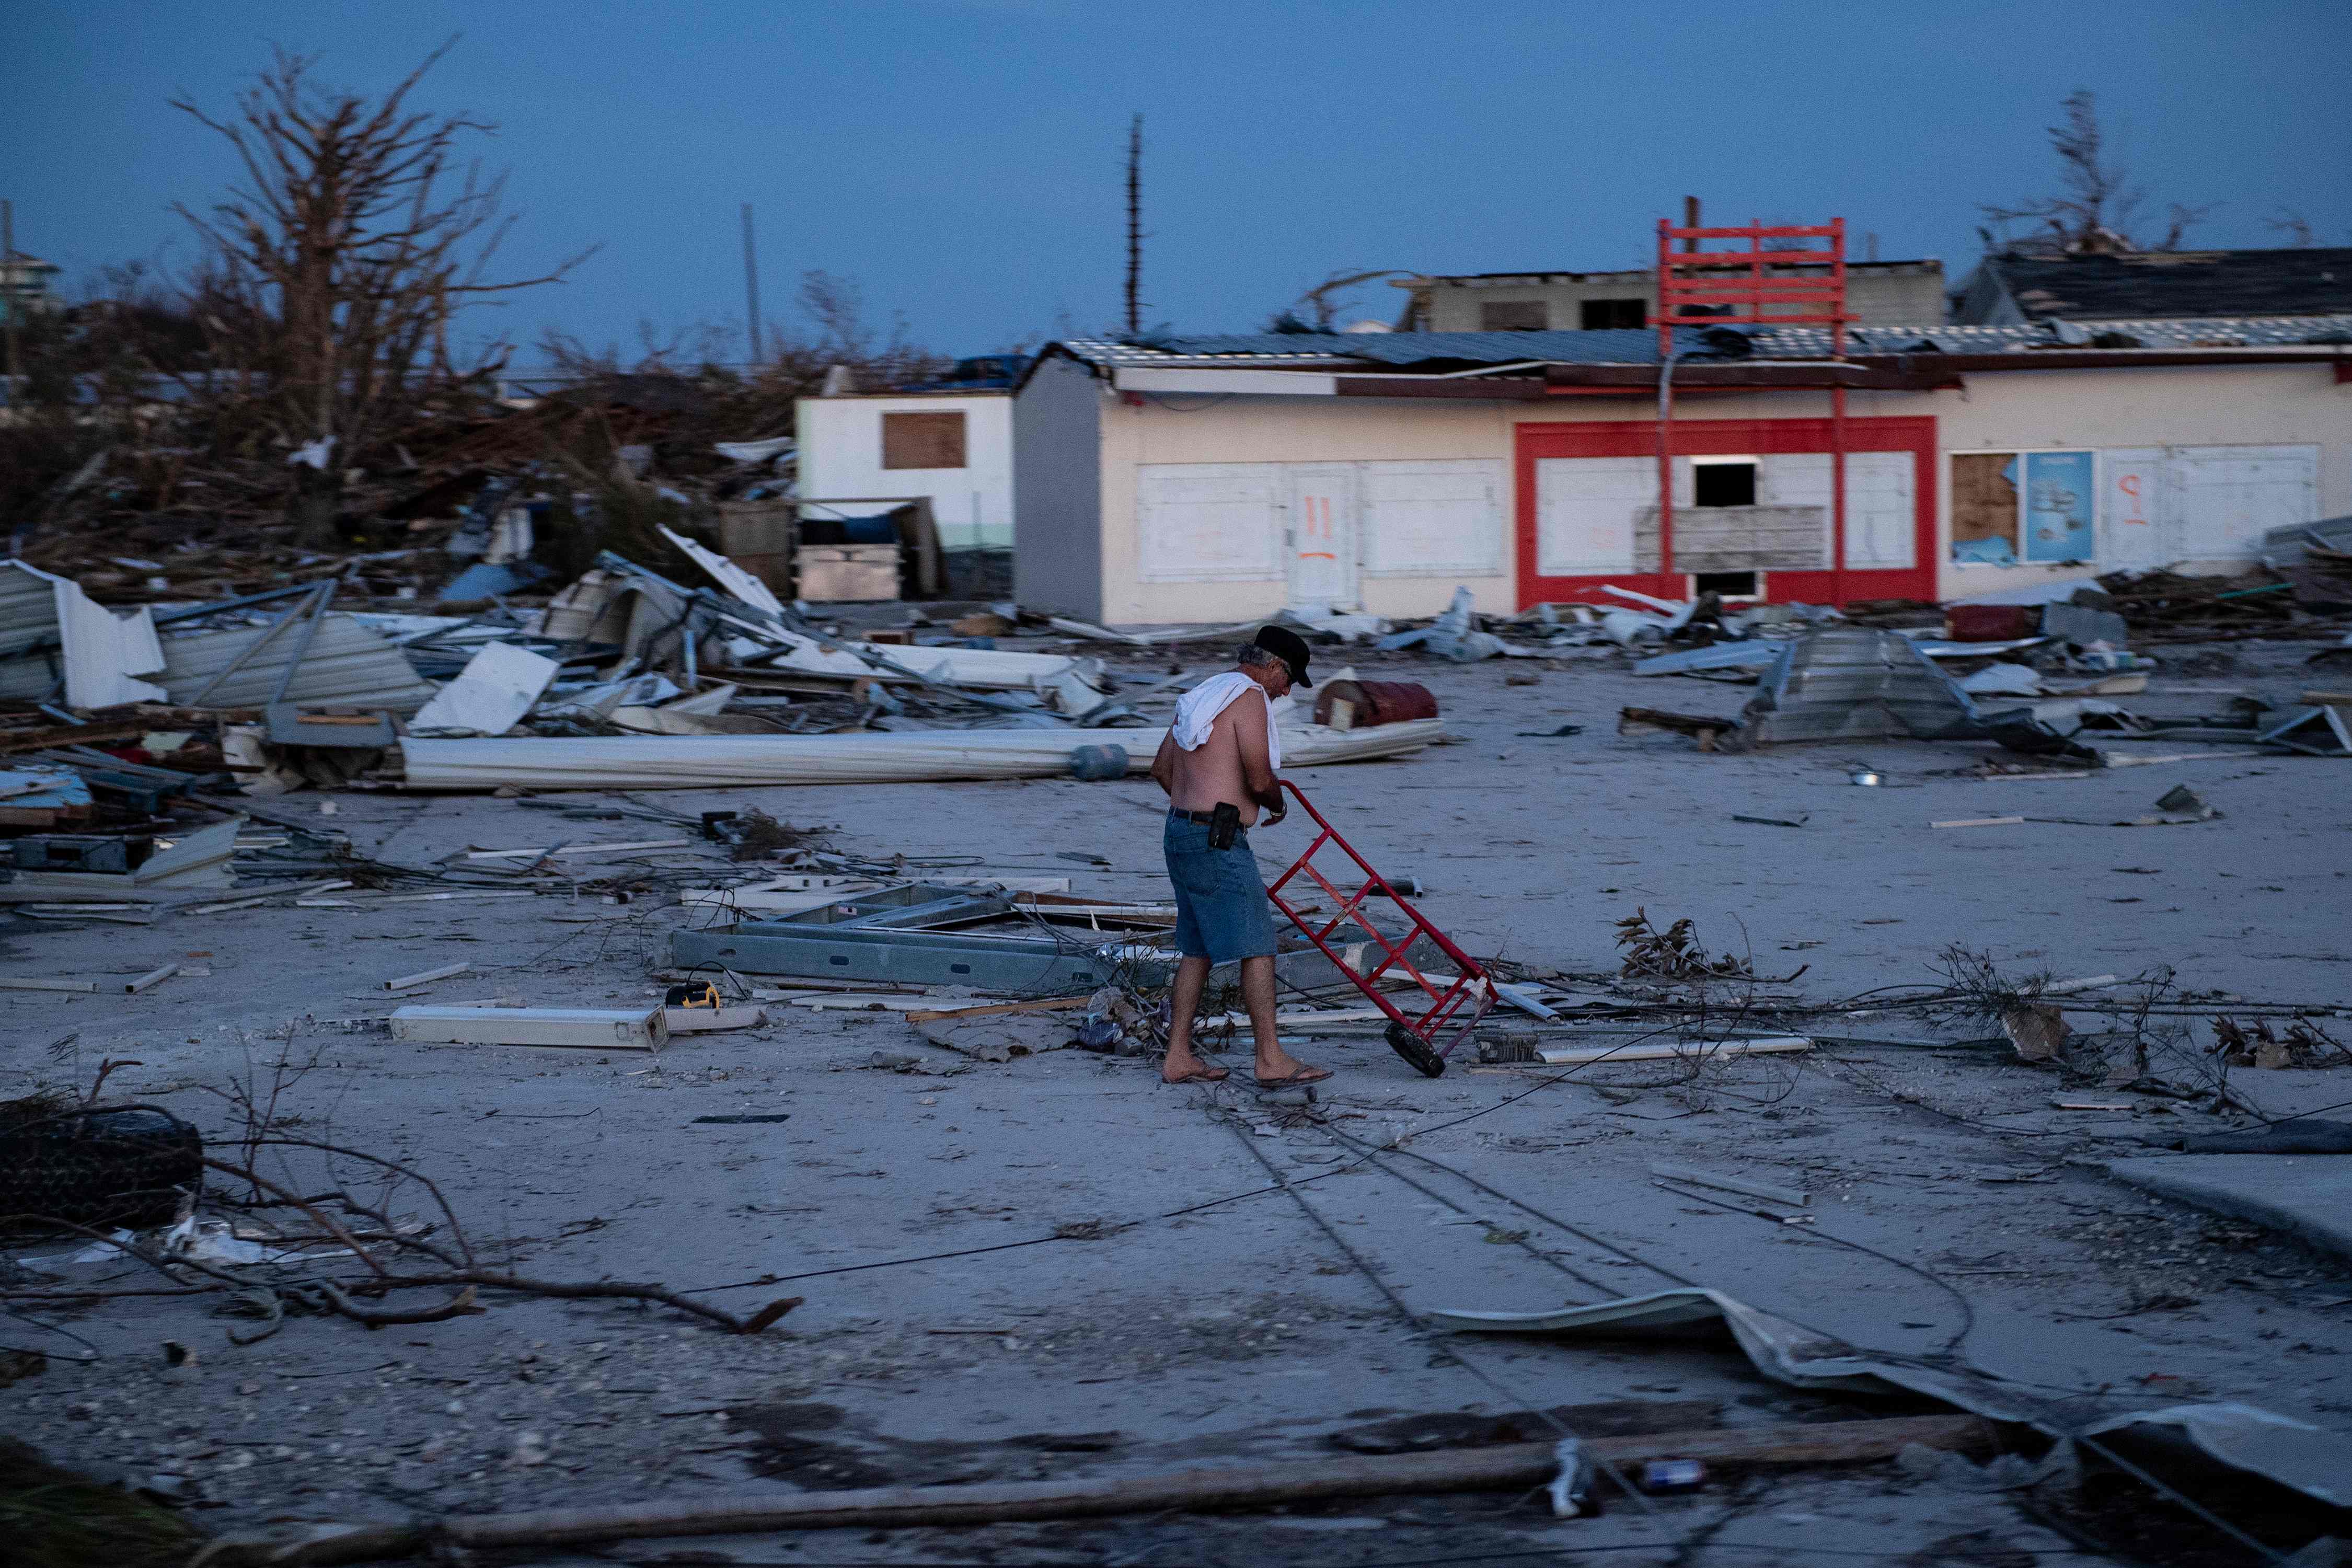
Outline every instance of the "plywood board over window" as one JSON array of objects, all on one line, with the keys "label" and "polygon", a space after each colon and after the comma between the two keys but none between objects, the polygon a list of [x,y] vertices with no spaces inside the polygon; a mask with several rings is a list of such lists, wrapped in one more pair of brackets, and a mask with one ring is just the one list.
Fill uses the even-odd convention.
[{"label": "plywood board over window", "polygon": [[1276,464],[1143,465],[1138,468],[1139,579],[1152,582],[1280,581],[1284,574],[1279,556],[1281,500],[1276,489],[1284,466]]},{"label": "plywood board over window", "polygon": [[1951,460],[1951,553],[1954,563],[2008,565],[2019,562],[2019,500],[2017,454],[2011,452],[1955,453]]},{"label": "plywood board over window", "polygon": [[886,469],[950,469],[966,468],[966,416],[963,411],[928,411],[924,412],[885,413],[882,416],[882,467]]},{"label": "plywood board over window", "polygon": [[1502,464],[1475,460],[1377,461],[1362,465],[1361,493],[1365,524],[1365,572],[1381,577],[1489,575],[1503,570]]}]

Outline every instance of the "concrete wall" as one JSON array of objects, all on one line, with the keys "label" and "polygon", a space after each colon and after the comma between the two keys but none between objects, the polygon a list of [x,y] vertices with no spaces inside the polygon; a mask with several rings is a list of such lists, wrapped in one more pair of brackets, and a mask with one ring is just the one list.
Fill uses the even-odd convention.
[{"label": "concrete wall", "polygon": [[[882,395],[804,398],[796,402],[796,431],[800,454],[800,494],[813,498],[929,498],[944,548],[1009,547],[1013,542],[1014,513],[1012,398],[1004,393],[954,395]],[[885,414],[961,411],[966,415],[966,467],[953,469],[892,469],[883,468],[882,417]]]},{"label": "concrete wall", "polygon": [[1013,461],[1020,476],[1020,508],[1013,529],[1015,598],[1026,607],[1099,621],[1105,615],[1102,419],[1110,394],[1084,366],[1057,355],[1043,362],[1016,397],[1009,400]]},{"label": "concrete wall", "polygon": [[1387,616],[1427,616],[1444,610],[1458,584],[1472,587],[1481,611],[1506,613],[1514,608],[1508,468],[1511,405],[1433,399],[1361,399],[1308,396],[1234,396],[1209,404],[1200,397],[1145,395],[1140,405],[1108,401],[1102,405],[1101,490],[1103,616],[1113,624],[1228,622],[1270,615],[1288,602],[1288,578],[1199,583],[1144,582],[1139,577],[1138,470],[1147,465],[1360,463],[1484,458],[1503,462],[1504,568],[1487,576],[1361,577],[1361,608]]},{"label": "concrete wall", "polygon": [[[1535,301],[1544,303],[1550,330],[1579,330],[1581,326],[1580,305],[1585,300],[1643,298],[1654,324],[1656,313],[1654,276],[1650,269],[1607,273],[1530,275],[1523,279],[1436,280],[1420,291],[1427,300],[1425,330],[1442,331],[1480,331],[1482,303]],[[1864,326],[1931,326],[1942,322],[1946,315],[1945,281],[1941,262],[1931,260],[1848,264],[1848,310]]]}]

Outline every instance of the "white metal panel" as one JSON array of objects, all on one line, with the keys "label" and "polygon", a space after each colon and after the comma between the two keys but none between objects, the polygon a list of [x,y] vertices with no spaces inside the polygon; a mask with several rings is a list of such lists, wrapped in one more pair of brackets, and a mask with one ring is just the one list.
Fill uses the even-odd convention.
[{"label": "white metal panel", "polygon": [[[1064,776],[1075,747],[1117,745],[1127,752],[1130,774],[1147,772],[1165,729],[1025,729],[821,734],[573,737],[517,736],[494,739],[402,739],[405,788],[423,790],[488,790],[507,784],[537,789],[687,788],[974,780]],[[1285,766],[1292,768],[1352,762],[1412,752],[1444,738],[1444,720],[1422,720],[1344,731],[1311,724],[1284,726]]]},{"label": "white metal panel", "polygon": [[1502,463],[1486,460],[1382,461],[1360,465],[1364,572],[1374,576],[1441,576],[1500,574],[1505,569]]},{"label": "white metal panel", "polygon": [[2159,568],[2178,557],[2172,544],[2170,521],[2166,517],[2165,450],[2159,447],[2102,450],[2098,455],[2099,489],[2095,515],[2097,562],[2103,570]]},{"label": "white metal panel", "polygon": [[[1759,506],[1815,507],[1821,509],[1821,540],[1818,554],[1819,566],[1825,569],[1831,561],[1834,526],[1832,517],[1832,461],[1826,453],[1761,454],[1756,460],[1756,503]],[[1849,456],[1849,500],[1854,489],[1851,468],[1853,457]],[[1682,529],[1677,528],[1677,545],[1681,542]]]},{"label": "white metal panel", "polygon": [[[1632,572],[1635,565],[1635,513],[1657,503],[1657,463],[1650,458],[1580,458],[1537,459],[1538,574],[1545,576],[1586,575]],[[1676,507],[1687,504],[1689,464],[1679,458],[1673,463]]]},{"label": "white metal panel", "polygon": [[1336,376],[1305,372],[1205,368],[1122,367],[1113,371],[1116,389],[1164,394],[1298,395],[1336,395]]},{"label": "white metal panel", "polygon": [[1359,604],[1359,464],[1280,464],[1283,470],[1289,604],[1323,605],[1349,610]]},{"label": "white metal panel", "polygon": [[2267,530],[2316,521],[2317,446],[2174,447],[2168,461],[2168,501],[2175,525],[2174,551],[2180,560],[2205,561],[2250,558],[2258,552]]},{"label": "white metal panel", "polygon": [[1847,507],[1845,566],[1850,569],[1909,570],[1917,564],[1916,458],[1911,452],[1861,452],[1846,457]]},{"label": "white metal panel", "polygon": [[1278,492],[1282,465],[1274,464],[1141,465],[1138,469],[1139,579],[1147,582],[1277,581],[1285,577],[1281,561]]},{"label": "white metal panel", "polygon": [[[1908,452],[1855,452],[1846,456],[1846,568],[1902,571],[1916,565],[1916,458]],[[1823,516],[1822,561],[1828,562],[1835,524],[1831,510],[1832,459],[1828,453],[1766,454],[1758,459],[1758,505],[1820,506]]]}]

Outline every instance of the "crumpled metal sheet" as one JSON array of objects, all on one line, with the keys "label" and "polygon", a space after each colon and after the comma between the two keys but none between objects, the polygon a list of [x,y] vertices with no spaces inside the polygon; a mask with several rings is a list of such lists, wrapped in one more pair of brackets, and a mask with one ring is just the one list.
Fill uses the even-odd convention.
[{"label": "crumpled metal sheet", "polygon": [[239,816],[183,834],[168,842],[159,837],[154,856],[129,874],[19,869],[12,881],[0,885],[0,902],[163,902],[184,891],[234,888],[236,879],[232,866],[237,832],[248,819]]},{"label": "crumpled metal sheet", "polygon": [[2185,1404],[2146,1410],[2094,1395],[2068,1394],[2062,1403],[1991,1375],[1879,1356],[1754,1308],[1712,1288],[1693,1287],[1542,1312],[1433,1311],[1429,1321],[1455,1331],[1622,1337],[1643,1332],[1685,1336],[1722,1323],[1759,1371],[1777,1382],[1807,1389],[1882,1394],[1908,1391],[1994,1420],[2031,1426],[2054,1436],[2087,1437],[2146,1427],[2182,1438],[2223,1465],[2261,1475],[2336,1507],[2352,1505],[2352,1438],[2258,1407],[2238,1403]]},{"label": "crumpled metal sheet", "polygon": [[[1118,744],[1129,752],[1130,773],[1148,772],[1164,729],[1018,730],[869,732],[824,735],[649,735],[582,738],[520,736],[498,739],[403,739],[407,788],[440,790],[490,789],[508,784],[529,789],[639,789],[974,780],[1059,776],[1068,772],[1071,751],[1079,746]],[[1411,752],[1443,738],[1443,720],[1424,720],[1346,731],[1311,725],[1285,730],[1286,765],[1305,766],[1367,760]]]},{"label": "crumpled metal sheet", "polygon": [[1749,740],[1759,745],[1790,742],[1895,737],[1957,738],[1979,734],[1976,710],[1967,695],[1910,640],[1890,631],[1835,626],[1810,632],[1785,644],[1744,710]]},{"label": "crumpled metal sheet", "polygon": [[[415,711],[436,694],[435,685],[419,675],[394,645],[345,613],[331,612],[324,615],[283,700],[292,703],[375,708],[404,714]],[[163,679],[171,701],[185,705],[268,627],[257,626],[191,633],[163,639]],[[299,627],[283,633],[208,695],[205,706],[210,709],[259,708],[270,701],[297,643]]]},{"label": "crumpled metal sheet", "polygon": [[[0,659],[18,655],[0,668],[0,695],[38,700],[56,685],[59,661],[64,678],[63,700],[70,707],[87,710],[163,699],[162,688],[133,677],[161,670],[164,662],[148,605],[121,616],[89,599],[78,583],[10,560],[0,573]],[[54,640],[60,645],[44,656],[30,653],[36,644]]]}]

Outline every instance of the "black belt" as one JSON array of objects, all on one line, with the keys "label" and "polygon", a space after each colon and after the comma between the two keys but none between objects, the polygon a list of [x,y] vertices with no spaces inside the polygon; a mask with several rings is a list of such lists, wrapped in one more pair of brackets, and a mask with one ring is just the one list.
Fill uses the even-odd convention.
[{"label": "black belt", "polygon": [[[1202,825],[1212,824],[1213,813],[1210,811],[1193,811],[1171,807],[1170,813],[1171,817]],[[1245,824],[1242,831],[1247,830]]]}]

